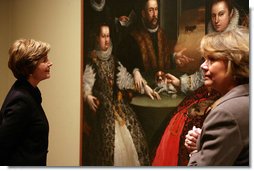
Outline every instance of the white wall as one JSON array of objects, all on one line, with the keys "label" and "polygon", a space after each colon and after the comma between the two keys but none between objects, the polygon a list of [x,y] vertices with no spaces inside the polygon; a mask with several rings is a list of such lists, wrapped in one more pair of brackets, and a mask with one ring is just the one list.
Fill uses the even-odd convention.
[{"label": "white wall", "polygon": [[[7,67],[8,55],[8,50],[10,43],[19,38],[30,38],[47,42],[51,44],[51,50],[49,54],[49,58],[53,63],[51,70],[51,78],[40,83],[39,87],[42,93],[43,101],[43,106],[48,118],[50,126],[48,162],[47,166],[78,166],[80,161],[80,112],[80,95],[81,89],[80,85],[81,71],[81,0],[0,0],[0,23],[1,21],[0,33],[1,37],[0,42],[1,49],[0,50],[0,101],[2,105],[3,99],[14,80],[13,77]],[[3,82],[7,84],[2,85]]]},{"label": "white wall", "polygon": [[12,75],[10,71],[9,72],[7,64],[8,62],[8,51],[10,40],[10,36],[11,34],[9,26],[10,26],[10,14],[9,16],[10,10],[10,4],[5,0],[0,0],[0,26],[0,51],[0,107],[6,95],[9,88],[12,83]]}]

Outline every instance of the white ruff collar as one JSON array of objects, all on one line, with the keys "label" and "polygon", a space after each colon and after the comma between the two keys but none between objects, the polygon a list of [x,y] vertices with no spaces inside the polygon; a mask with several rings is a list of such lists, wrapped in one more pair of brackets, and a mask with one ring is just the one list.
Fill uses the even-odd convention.
[{"label": "white ruff collar", "polygon": [[154,33],[158,31],[159,26],[158,26],[154,29],[147,28],[147,29],[150,33]]},{"label": "white ruff collar", "polygon": [[106,51],[96,50],[96,54],[99,59],[105,61],[109,59],[111,55],[113,46],[112,45],[110,42],[110,46]]},{"label": "white ruff collar", "polygon": [[105,0],[103,0],[99,3],[95,2],[95,0],[90,0],[90,3],[92,7],[95,11],[100,11],[98,12],[102,11],[105,5]]}]

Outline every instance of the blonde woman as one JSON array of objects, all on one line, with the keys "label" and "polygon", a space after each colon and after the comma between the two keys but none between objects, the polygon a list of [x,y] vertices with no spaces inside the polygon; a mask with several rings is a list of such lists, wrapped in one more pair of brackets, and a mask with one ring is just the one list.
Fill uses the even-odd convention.
[{"label": "blonde woman", "polygon": [[219,34],[218,33],[210,34],[204,37],[201,42],[201,51],[206,61],[200,66],[204,72],[204,85],[217,91],[222,95],[207,111],[208,115],[203,124],[202,129],[195,128],[186,134],[185,146],[192,151],[190,160],[188,165],[201,166],[233,166],[231,165],[245,166],[249,166],[249,34],[248,30],[239,28]]},{"label": "blonde woman", "polygon": [[12,44],[9,50],[9,56],[10,54],[8,65],[13,74],[17,80],[11,88],[3,103],[0,115],[0,165],[15,166],[45,166],[47,157],[48,147],[48,140],[49,126],[47,118],[41,105],[42,101],[40,90],[38,89],[37,85],[42,81],[50,78],[50,70],[52,63],[48,57],[48,53],[50,50],[50,45],[47,43],[30,39],[19,39]]}]

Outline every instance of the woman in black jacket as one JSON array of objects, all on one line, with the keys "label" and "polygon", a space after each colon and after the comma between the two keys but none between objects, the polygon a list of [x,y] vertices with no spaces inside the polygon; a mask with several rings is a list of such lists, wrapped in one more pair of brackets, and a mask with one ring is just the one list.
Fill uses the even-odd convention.
[{"label": "woman in black jacket", "polygon": [[13,43],[9,50],[9,60],[8,65],[13,74],[17,79],[15,83],[14,83],[6,97],[1,109],[0,118],[0,165],[15,166],[45,166],[48,148],[48,140],[49,126],[47,118],[41,105],[42,100],[40,91],[37,86],[40,81],[50,78],[50,67],[52,66],[52,62],[48,58],[48,53],[50,49],[50,45],[47,43],[30,39],[19,39]]}]

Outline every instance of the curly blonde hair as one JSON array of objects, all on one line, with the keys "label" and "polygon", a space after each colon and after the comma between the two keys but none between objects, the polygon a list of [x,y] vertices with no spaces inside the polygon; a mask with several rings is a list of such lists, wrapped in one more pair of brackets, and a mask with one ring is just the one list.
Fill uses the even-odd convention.
[{"label": "curly blonde hair", "polygon": [[242,84],[249,83],[249,31],[247,28],[241,27],[222,33],[211,33],[207,35],[204,36],[201,41],[200,48],[201,53],[205,58],[211,56],[215,59],[220,60],[224,60],[228,62],[227,69],[228,74],[231,74],[234,78],[237,84]]}]

